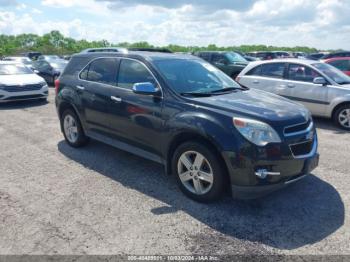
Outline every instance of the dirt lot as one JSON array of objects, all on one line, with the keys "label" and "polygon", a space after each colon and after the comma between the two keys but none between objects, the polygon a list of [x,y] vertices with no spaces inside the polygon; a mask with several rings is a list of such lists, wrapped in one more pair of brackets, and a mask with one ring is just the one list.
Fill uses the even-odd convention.
[{"label": "dirt lot", "polygon": [[51,90],[49,103],[28,102],[0,105],[0,254],[177,254],[288,254],[350,254],[350,172],[350,134],[336,129],[329,120],[316,119],[319,135],[321,160],[320,165],[310,176],[286,189],[262,199],[248,202],[226,199],[209,205],[199,204],[188,199],[178,190],[172,178],[165,175],[161,166],[97,142],[93,142],[83,149],[73,149],[67,146],[60,132]]}]

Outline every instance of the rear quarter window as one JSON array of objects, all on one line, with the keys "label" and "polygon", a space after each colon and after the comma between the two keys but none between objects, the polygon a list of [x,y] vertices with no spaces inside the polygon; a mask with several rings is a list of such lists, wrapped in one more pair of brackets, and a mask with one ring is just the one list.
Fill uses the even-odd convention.
[{"label": "rear quarter window", "polygon": [[246,75],[256,76],[260,76],[261,74],[261,66],[259,66],[261,65],[257,66],[253,68],[246,73]]},{"label": "rear quarter window", "polygon": [[78,75],[83,68],[89,63],[90,58],[86,57],[72,57],[65,69],[62,75],[62,77],[73,76]]}]

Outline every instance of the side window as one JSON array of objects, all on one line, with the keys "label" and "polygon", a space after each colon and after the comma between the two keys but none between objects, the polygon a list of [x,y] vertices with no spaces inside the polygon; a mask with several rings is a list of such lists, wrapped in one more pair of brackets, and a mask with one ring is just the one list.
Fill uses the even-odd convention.
[{"label": "side window", "polygon": [[156,84],[155,80],[151,74],[145,66],[139,62],[132,60],[126,59],[122,59],[120,65],[119,69],[118,82],[118,87],[129,89],[132,89],[133,85],[136,83],[150,82],[154,84]]},{"label": "side window", "polygon": [[200,52],[199,57],[207,61],[210,61],[210,54],[208,53],[201,53]]},{"label": "side window", "polygon": [[86,80],[100,83],[112,85],[116,86],[116,82],[117,66],[116,59],[112,58],[102,58],[100,59],[95,60],[90,64],[89,69],[86,78]]},{"label": "side window", "polygon": [[219,63],[224,64],[228,62],[227,58],[222,54],[213,54],[212,57],[212,62],[215,63]]},{"label": "side window", "polygon": [[90,66],[90,64],[86,66],[81,72],[79,76],[82,80],[88,80],[88,74]]},{"label": "side window", "polygon": [[284,74],[285,63],[266,63],[268,64],[263,64],[261,68],[261,76],[264,76],[276,78],[283,78]]},{"label": "side window", "polygon": [[288,75],[290,80],[306,82],[313,82],[314,78],[319,77],[321,75],[314,70],[309,67],[304,65],[294,64],[290,64],[289,67],[288,71]]},{"label": "side window", "polygon": [[255,67],[246,73],[246,75],[259,76],[261,75],[261,70],[262,66],[257,66]]}]

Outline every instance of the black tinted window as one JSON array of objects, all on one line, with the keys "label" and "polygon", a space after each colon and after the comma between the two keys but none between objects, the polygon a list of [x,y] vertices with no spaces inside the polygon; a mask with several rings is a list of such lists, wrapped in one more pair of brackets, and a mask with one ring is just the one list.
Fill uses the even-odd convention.
[{"label": "black tinted window", "polygon": [[208,53],[199,53],[199,55],[198,56],[203,59],[207,61],[210,61],[210,54]]},{"label": "black tinted window", "polygon": [[264,76],[276,78],[283,78],[284,72],[285,63],[269,63],[267,64],[262,65],[261,71],[261,75]]},{"label": "black tinted window", "polygon": [[156,84],[155,80],[151,74],[144,65],[139,62],[132,60],[127,59],[123,59],[120,64],[120,66],[118,78],[118,86],[123,88],[132,89],[133,85],[136,83],[150,82],[154,84]]},{"label": "black tinted window", "polygon": [[246,75],[253,75],[257,76],[261,75],[261,66],[258,66],[254,68],[249,71]]},{"label": "black tinted window", "polygon": [[223,64],[228,63],[228,59],[222,54],[213,54],[212,57],[212,62],[215,63],[219,63]]},{"label": "black tinted window", "polygon": [[[116,85],[116,80],[117,64],[115,59],[113,58],[102,58],[94,61],[90,64],[88,73],[87,74],[86,79],[89,81],[97,82],[105,84],[114,85]],[[84,78],[83,74],[82,75]]]},{"label": "black tinted window", "polygon": [[307,82],[313,82],[314,78],[319,77],[320,77],[320,74],[319,74],[314,70],[309,67],[303,65],[295,64],[290,64],[289,67],[288,73],[290,81],[291,80]]}]

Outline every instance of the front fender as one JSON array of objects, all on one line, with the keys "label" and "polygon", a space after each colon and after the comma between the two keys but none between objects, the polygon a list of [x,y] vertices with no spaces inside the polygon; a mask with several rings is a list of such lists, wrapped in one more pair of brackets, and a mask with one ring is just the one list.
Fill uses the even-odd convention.
[{"label": "front fender", "polygon": [[237,142],[238,136],[237,138],[234,131],[234,127],[232,122],[232,118],[226,116],[220,115],[210,115],[198,112],[191,111],[187,111],[179,114],[173,117],[173,118],[166,122],[167,131],[171,134],[171,138],[169,142],[166,146],[166,151],[168,151],[170,145],[173,140],[178,136],[185,133],[197,134],[198,136],[206,139],[210,141],[220,152],[225,151],[232,151],[236,149]]}]

